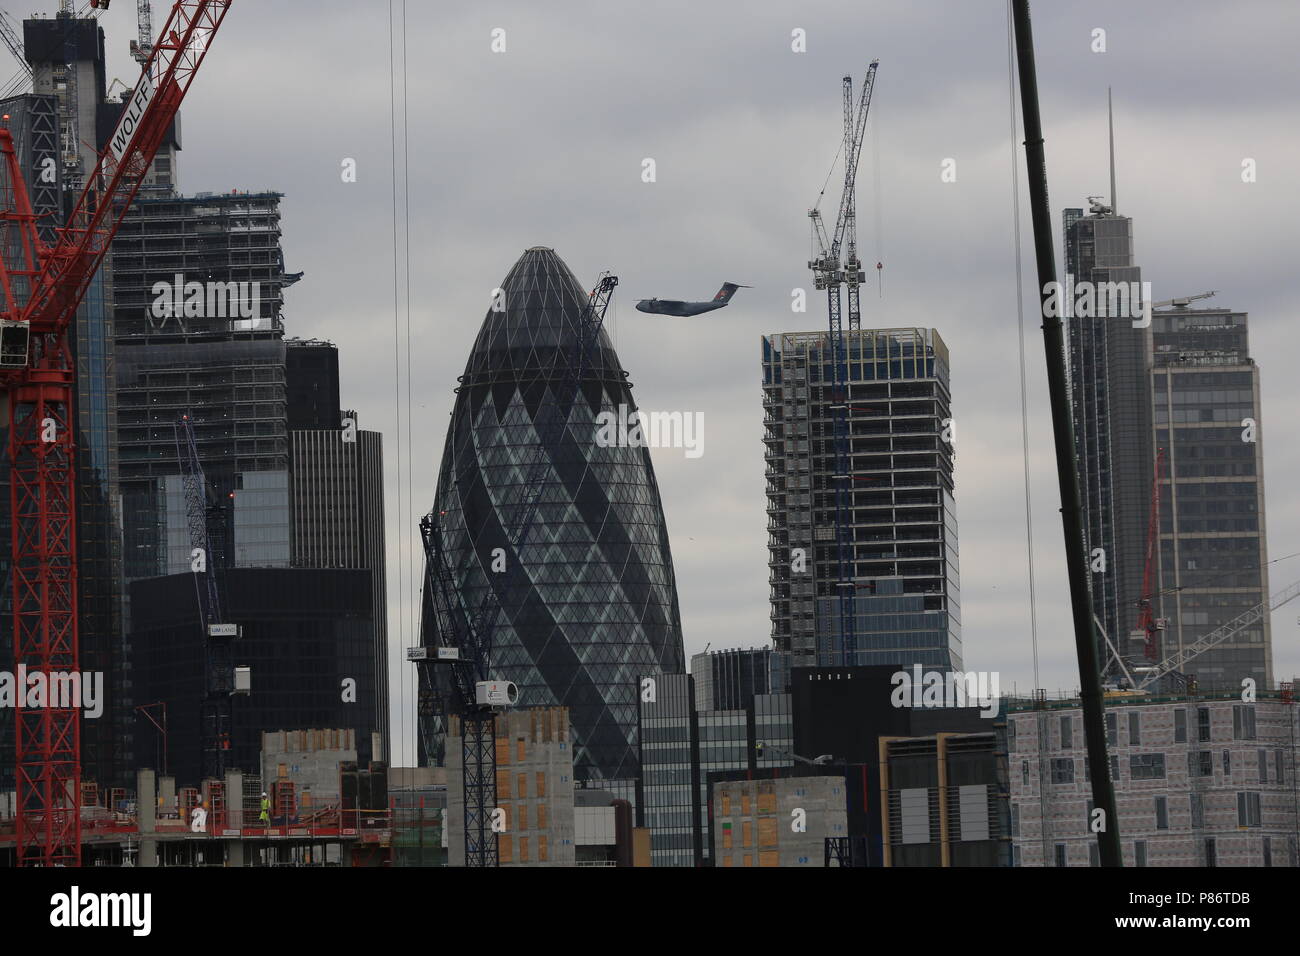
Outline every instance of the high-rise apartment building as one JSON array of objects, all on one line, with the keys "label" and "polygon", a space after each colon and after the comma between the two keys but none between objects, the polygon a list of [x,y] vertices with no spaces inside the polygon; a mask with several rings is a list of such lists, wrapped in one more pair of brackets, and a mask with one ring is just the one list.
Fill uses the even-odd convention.
[{"label": "high-rise apartment building", "polygon": [[[1247,314],[1223,308],[1181,308],[1154,311],[1152,384],[1154,445],[1165,452],[1160,475],[1160,535],[1157,615],[1166,623],[1160,634],[1160,659],[1179,652],[1268,599],[1269,582],[1265,524],[1263,444],[1259,370],[1249,355]],[[1181,669],[1203,689],[1239,687],[1246,677],[1267,688],[1272,683],[1271,634],[1268,612],[1258,620],[1191,660]]]},{"label": "high-rise apartment building", "polygon": [[961,669],[960,599],[949,356],[945,343],[934,329],[845,330],[850,475],[836,476],[831,352],[828,332],[767,335],[762,340],[772,637],[783,661],[778,673],[788,675],[789,667],[843,664],[836,548],[836,481],[852,481],[848,534],[852,542],[856,652],[848,663]]}]

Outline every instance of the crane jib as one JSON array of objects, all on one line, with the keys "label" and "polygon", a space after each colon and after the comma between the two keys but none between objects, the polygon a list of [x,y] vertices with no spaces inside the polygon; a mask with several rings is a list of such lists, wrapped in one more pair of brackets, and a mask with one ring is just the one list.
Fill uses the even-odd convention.
[{"label": "crane jib", "polygon": [[143,72],[135,90],[111,139],[109,145],[114,156],[119,163],[123,160],[145,113],[154,95],[154,88],[147,72]]}]

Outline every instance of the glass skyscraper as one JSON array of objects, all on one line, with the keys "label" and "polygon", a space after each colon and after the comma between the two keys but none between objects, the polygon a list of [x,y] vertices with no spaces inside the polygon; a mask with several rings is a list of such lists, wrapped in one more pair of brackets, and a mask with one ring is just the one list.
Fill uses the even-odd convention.
[{"label": "glass skyscraper", "polygon": [[[637,679],[644,675],[684,672],[684,654],[677,595],[667,533],[648,448],[629,443],[597,441],[597,415],[636,414],[627,375],[603,330],[583,371],[580,391],[557,447],[541,450],[537,422],[544,406],[554,404],[589,295],[552,248],[528,248],[511,269],[481,327],[460,382],[442,460],[436,498],[443,543],[463,606],[478,609],[486,599],[498,608],[492,638],[491,677],[515,681],[520,691],[519,706],[567,706],[570,710],[578,781],[630,782],[637,777]],[[530,474],[541,474],[539,505],[529,533],[522,546],[514,537]],[[440,631],[426,602],[424,640],[431,644]],[[420,735],[435,749],[429,756],[438,759],[437,733]],[[441,724],[436,715],[423,713],[420,720]],[[516,562],[522,563],[523,574],[508,573]]]},{"label": "glass skyscraper", "polygon": [[[1149,328],[1135,327],[1131,315],[1083,317],[1065,316],[1068,378],[1075,444],[1075,456],[1090,553],[1093,612],[1117,648],[1123,648],[1138,621],[1154,465],[1148,373],[1151,349]],[[1134,262],[1132,219],[1117,215],[1110,206],[1095,202],[1087,216],[1082,209],[1066,209],[1063,214],[1065,271],[1075,284],[1134,283],[1140,292],[1141,270]],[[1102,661],[1112,658],[1099,634],[1099,653]],[[1098,548],[1104,558],[1104,569],[1096,560]]]},{"label": "glass skyscraper", "polygon": [[[1247,314],[1228,309],[1181,307],[1153,313],[1153,356],[1154,440],[1166,455],[1161,481],[1158,615],[1168,622],[1161,634],[1161,658],[1183,650],[1222,625],[1267,600],[1269,592],[1265,523],[1259,370],[1248,354]],[[1202,689],[1239,687],[1245,677],[1264,687],[1272,686],[1270,618],[1266,612],[1260,621],[1186,663],[1183,672],[1194,676]]]}]

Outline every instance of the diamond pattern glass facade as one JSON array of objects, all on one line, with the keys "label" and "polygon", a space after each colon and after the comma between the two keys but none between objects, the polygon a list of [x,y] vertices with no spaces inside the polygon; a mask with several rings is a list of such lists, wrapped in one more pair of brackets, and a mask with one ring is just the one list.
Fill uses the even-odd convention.
[{"label": "diamond pattern glass facade", "polygon": [[[577,780],[627,779],[637,776],[637,690],[640,676],[684,672],[684,655],[675,582],[666,528],[648,448],[597,445],[597,417],[603,412],[636,411],[626,374],[603,330],[591,353],[562,438],[545,453],[538,510],[522,548],[515,544],[528,476],[541,453],[537,423],[544,407],[555,404],[588,294],[553,250],[539,247],[527,250],[510,271],[482,325],[458,389],[439,476],[437,500],[449,562],[466,606],[477,608],[487,596],[499,606],[494,633],[490,676],[514,681],[520,689],[519,706],[569,706]],[[512,575],[501,570],[519,561],[526,573]],[[426,604],[426,641],[436,633]]]}]

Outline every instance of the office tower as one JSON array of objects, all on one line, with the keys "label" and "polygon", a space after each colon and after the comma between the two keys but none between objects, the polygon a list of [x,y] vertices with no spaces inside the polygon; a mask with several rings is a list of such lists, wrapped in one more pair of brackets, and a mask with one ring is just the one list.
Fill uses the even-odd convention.
[{"label": "office tower", "polygon": [[[1118,649],[1138,623],[1153,475],[1149,387],[1150,331],[1126,313],[1121,315],[1065,316],[1069,384],[1078,474],[1090,554],[1093,610],[1108,636]],[[1063,217],[1065,237],[1065,270],[1072,284],[1091,283],[1094,290],[1112,282],[1140,290],[1141,270],[1135,265],[1131,219],[1114,213],[1113,208],[1094,201],[1086,217],[1081,209],[1066,209]],[[1099,635],[1101,660],[1108,660],[1104,639]],[[1098,548],[1105,568],[1098,570]]]},{"label": "office tower", "polygon": [[[227,769],[258,770],[262,732],[339,728],[354,730],[359,761],[377,759],[372,743],[377,685],[387,679],[375,667],[372,577],[367,569],[346,569],[227,567],[220,580],[225,617],[243,628],[242,638],[232,642],[232,664],[251,667],[251,692],[232,700],[229,750],[224,757]],[[200,707],[205,691],[204,643],[193,575],[188,572],[134,580],[128,585],[132,614],[132,679],[137,702],[143,705],[166,704],[167,768],[181,786],[198,786],[202,772]],[[158,728],[144,720],[137,722],[135,745],[139,765],[162,768]],[[161,723],[162,707],[152,711]]]},{"label": "office tower", "polygon": [[180,474],[173,425],[180,416],[190,414],[205,475],[217,495],[230,498],[231,563],[240,566],[287,567],[290,562],[289,456],[285,349],[282,313],[283,289],[298,278],[284,273],[280,241],[279,193],[231,194],[138,199],[123,222],[112,248],[116,326],[118,417],[126,578],[130,580],[181,570],[168,562],[164,537],[167,527],[184,527],[184,512],[163,521],[167,478]]},{"label": "office tower", "polygon": [[[234,704],[234,760],[251,754],[259,732],[343,726],[356,730],[361,759],[383,759],[389,746],[381,436],[358,428],[355,412],[340,412],[337,350],[328,343],[284,339],[283,292],[302,275],[286,273],[280,243],[280,193],[234,193],[160,194],[137,200],[113,243],[114,291],[126,574],[129,582],[150,582],[160,576],[192,593],[188,513],[180,476],[174,422],[189,415],[210,498],[220,504],[209,520],[214,563],[221,571],[228,618],[246,631],[232,652],[274,661],[253,671],[253,694]],[[184,711],[196,698],[175,693],[159,675],[171,671],[179,688],[202,680],[201,658],[188,642],[167,653],[152,646],[155,632],[179,628],[186,613],[197,633],[198,609],[174,595],[159,609],[131,610],[132,653],[141,673],[134,679],[135,705],[164,700]],[[250,624],[272,619],[258,603],[262,587],[280,587],[283,619],[307,622],[281,634],[281,657],[270,655],[248,638]],[[314,603],[324,580],[349,589],[338,632],[318,620]],[[197,753],[198,731],[172,730],[178,748]],[[148,741],[153,728],[137,720],[136,742]],[[269,702],[280,695],[300,706],[278,709]],[[364,654],[357,644],[357,629],[365,629]],[[154,592],[144,583],[127,595]],[[334,578],[312,576],[338,570]]]},{"label": "office tower", "polygon": [[[1297,755],[1296,709],[1289,691],[1259,688],[1255,702],[1243,703],[1239,689],[1223,693],[1106,699],[1108,749],[1125,867],[1297,866],[1297,805],[1294,775]],[[1092,804],[1081,708],[1077,699],[1053,701],[1047,710],[1036,700],[1009,701],[1007,726],[1014,866],[1099,866],[1097,838],[1088,825]]]},{"label": "office tower", "polygon": [[[856,663],[961,669],[961,645],[957,534],[953,476],[955,455],[950,407],[950,366],[947,348],[936,329],[846,330],[847,394],[852,489],[850,523],[854,558]],[[828,333],[806,332],[764,336],[762,346],[772,632],[779,659],[776,691],[788,686],[789,667],[843,662],[837,568],[831,352]]]},{"label": "office tower", "polygon": [[[1167,624],[1160,634],[1159,659],[1179,652],[1268,599],[1269,582],[1265,524],[1263,448],[1259,369],[1249,355],[1247,314],[1229,309],[1180,307],[1154,311],[1151,329],[1154,344],[1152,378],[1154,445],[1165,453],[1161,469],[1160,534],[1157,615]],[[1239,688],[1246,677],[1267,688],[1272,682],[1270,619],[1266,609],[1261,619],[1186,663],[1181,672],[1195,676],[1200,688]]]},{"label": "office tower", "polygon": [[[443,544],[463,606],[477,610],[486,601],[495,607],[490,676],[517,683],[521,706],[568,706],[574,735],[575,775],[627,797],[637,774],[637,678],[685,670],[677,595],[667,533],[649,449],[629,442],[598,442],[597,415],[637,412],[626,374],[603,330],[582,373],[580,401],[575,402],[558,447],[540,449],[537,423],[543,404],[570,402],[570,396],[556,396],[589,295],[553,250],[537,246],[524,252],[501,284],[501,311],[487,311],[458,388],[439,475],[435,511],[441,522]],[[523,546],[511,535],[531,477],[540,476],[539,505]],[[423,639],[431,645],[440,632],[426,603]],[[438,759],[437,732],[429,734],[432,759]],[[517,561],[524,574],[508,573]]]},{"label": "office tower", "polygon": [[295,567],[367,569],[372,577],[375,669],[381,677],[376,684],[374,727],[382,736],[383,750],[373,758],[388,761],[390,712],[387,673],[387,636],[382,433],[359,429],[357,412],[339,410],[338,350],[333,344],[314,340],[288,339],[286,345],[287,418],[289,427],[292,510],[291,564]]},{"label": "office tower", "polygon": [[770,673],[772,648],[746,649],[728,649],[692,655],[690,671],[695,690],[695,708],[701,711],[735,709],[743,708],[757,694],[771,693]]},{"label": "office tower", "polygon": [[758,770],[792,766],[793,734],[790,698],[787,694],[756,694],[734,709],[698,710],[692,676],[684,674],[664,674],[653,678],[652,690],[639,694],[640,778],[638,782],[636,804],[638,825],[649,830],[652,866],[710,866],[711,854],[706,813],[709,801],[709,774],[734,770]]},{"label": "office tower", "polygon": [[287,399],[288,426],[291,430],[336,429],[340,427],[340,394],[338,349],[333,343],[312,339],[288,338],[286,343]]}]

